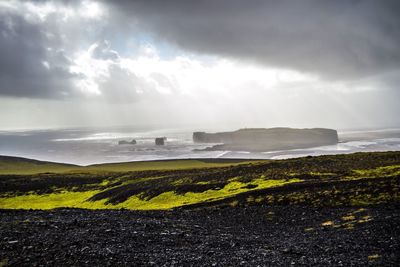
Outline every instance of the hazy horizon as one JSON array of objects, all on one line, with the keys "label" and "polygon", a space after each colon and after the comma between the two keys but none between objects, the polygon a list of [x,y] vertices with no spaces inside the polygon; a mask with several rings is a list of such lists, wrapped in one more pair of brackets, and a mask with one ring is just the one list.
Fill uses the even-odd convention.
[{"label": "hazy horizon", "polygon": [[229,131],[233,131],[241,129],[263,128],[267,129],[274,128],[285,128],[302,129],[323,128],[336,130],[340,133],[353,132],[361,132],[392,131],[400,130],[400,127],[395,126],[381,127],[363,127],[343,128],[323,127],[316,125],[306,126],[302,126],[272,125],[268,126],[256,125],[247,125],[243,126],[239,125],[231,125],[227,126],[215,125],[145,125],[147,124],[139,125],[130,125],[126,124],[124,125],[89,126],[64,126],[42,127],[26,128],[22,127],[18,128],[8,128],[0,129],[0,133],[2,132],[6,133],[19,132],[50,131],[70,131],[77,130],[82,131],[86,130],[109,131],[109,132],[127,129],[136,129],[145,131],[152,130],[157,130],[166,131],[170,130],[181,131],[189,131],[193,132],[198,131],[212,132]]},{"label": "hazy horizon", "polygon": [[165,1],[90,1],[25,1],[0,1],[0,130],[58,129],[63,128],[130,126],[141,127],[200,129],[237,129],[247,127],[276,127],[352,129],[369,129],[400,128],[400,91],[398,87],[400,83],[400,3],[396,1],[318,1],[314,0],[294,1],[185,1],[181,0]]}]

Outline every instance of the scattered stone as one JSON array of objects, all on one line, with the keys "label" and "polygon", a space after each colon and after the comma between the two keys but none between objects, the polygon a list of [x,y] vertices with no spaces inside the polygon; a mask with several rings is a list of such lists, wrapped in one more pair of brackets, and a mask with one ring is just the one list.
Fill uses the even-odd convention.
[{"label": "scattered stone", "polygon": [[[220,207],[188,210],[160,211],[99,210],[59,209],[52,211],[51,218],[48,211],[0,211],[0,261],[7,258],[9,266],[63,266],[67,265],[122,266],[134,264],[138,266],[188,266],[288,266],[292,265],[315,266],[366,266],[370,264],[376,264],[380,266],[400,266],[398,249],[400,242],[400,209],[398,204],[383,204],[368,207],[368,214],[373,220],[360,224],[355,224],[352,232],[342,228],[325,227],[320,224],[329,221],[341,223],[341,218],[357,210],[353,207],[272,206]],[[22,222],[28,219],[32,222],[46,221],[58,227],[45,227],[40,223],[9,223]],[[265,215],[269,212],[274,212],[274,222],[268,221]],[[304,231],[309,228],[313,228],[309,233]]]}]

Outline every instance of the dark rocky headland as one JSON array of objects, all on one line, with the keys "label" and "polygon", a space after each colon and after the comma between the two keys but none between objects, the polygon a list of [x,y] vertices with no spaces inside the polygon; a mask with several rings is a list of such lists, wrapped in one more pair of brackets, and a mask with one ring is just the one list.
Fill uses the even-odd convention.
[{"label": "dark rocky headland", "polygon": [[306,148],[328,145],[333,145],[338,143],[338,135],[336,130],[320,128],[306,129],[283,128],[271,128],[267,129],[261,128],[248,128],[230,132],[209,133],[201,132],[193,132],[193,141],[199,143],[222,143],[206,149],[207,150],[223,150],[244,151],[263,152],[267,151]]}]

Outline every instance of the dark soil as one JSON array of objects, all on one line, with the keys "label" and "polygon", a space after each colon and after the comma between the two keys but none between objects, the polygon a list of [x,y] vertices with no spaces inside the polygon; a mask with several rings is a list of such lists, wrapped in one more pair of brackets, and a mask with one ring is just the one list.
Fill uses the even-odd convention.
[{"label": "dark soil", "polygon": [[168,266],[231,266],[235,265],[252,266],[328,265],[337,266],[400,266],[400,206],[396,204],[385,204],[360,208],[356,207],[266,206],[230,207],[221,207],[186,210],[141,212],[121,210],[107,211],[94,211],[70,209],[64,209],[49,211],[0,211],[0,265],[29,266],[47,265],[54,266],[78,265],[117,266],[124,265],[139,266],[143,265]]}]

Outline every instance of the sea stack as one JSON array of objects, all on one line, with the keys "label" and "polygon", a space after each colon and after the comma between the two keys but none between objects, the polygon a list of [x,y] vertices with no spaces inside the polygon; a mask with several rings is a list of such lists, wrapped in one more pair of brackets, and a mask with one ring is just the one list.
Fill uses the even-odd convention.
[{"label": "sea stack", "polygon": [[122,140],[117,143],[120,145],[124,145],[128,144],[135,145],[137,143],[135,139],[132,139],[129,143],[129,141]]},{"label": "sea stack", "polygon": [[155,144],[158,145],[164,145],[165,144],[165,140],[168,138],[165,137],[159,137],[161,138],[156,138],[155,140]]}]

